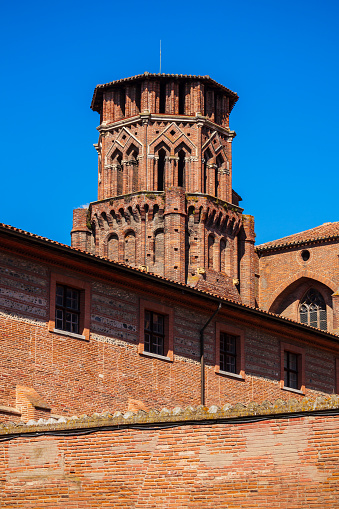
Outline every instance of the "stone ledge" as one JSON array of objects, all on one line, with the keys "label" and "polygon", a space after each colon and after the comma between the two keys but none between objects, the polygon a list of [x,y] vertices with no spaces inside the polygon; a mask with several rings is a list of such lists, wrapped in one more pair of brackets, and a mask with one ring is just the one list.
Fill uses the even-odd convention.
[{"label": "stone ledge", "polygon": [[4,414],[9,414],[14,415],[21,416],[21,411],[13,407],[4,406],[0,405],[0,417],[1,419],[1,414],[6,413]]},{"label": "stone ledge", "polygon": [[61,430],[73,430],[87,428],[93,428],[135,425],[145,425],[149,424],[160,425],[167,423],[195,423],[213,421],[225,421],[240,418],[271,418],[281,415],[309,413],[321,411],[339,410],[339,395],[332,395],[328,397],[319,397],[315,399],[304,398],[301,402],[294,399],[286,401],[278,399],[274,403],[267,401],[260,403],[252,402],[246,405],[239,403],[233,406],[227,403],[221,408],[215,405],[208,407],[199,406],[195,407],[189,406],[185,408],[177,407],[171,410],[164,408],[160,411],[153,409],[149,411],[140,410],[136,412],[130,410],[124,413],[118,411],[114,413],[106,412],[101,414],[95,413],[91,416],[86,415],[67,417],[31,420],[25,424],[5,423],[0,423],[0,436],[23,434],[28,433],[49,432]]}]

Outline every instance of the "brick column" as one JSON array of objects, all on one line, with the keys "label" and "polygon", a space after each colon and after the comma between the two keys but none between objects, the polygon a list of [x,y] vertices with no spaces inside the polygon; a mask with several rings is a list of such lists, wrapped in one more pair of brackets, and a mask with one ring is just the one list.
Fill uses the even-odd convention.
[{"label": "brick column", "polygon": [[214,90],[208,90],[206,93],[206,115],[210,120],[214,122],[215,121],[214,104]]},{"label": "brick column", "polygon": [[87,225],[87,221],[88,209],[80,208],[82,209],[73,209],[73,227],[71,233],[71,246],[75,248],[90,252],[90,239],[92,232],[88,229]]},{"label": "brick column", "polygon": [[169,114],[177,115],[179,112],[179,85],[176,81],[171,81],[166,83],[166,113]]},{"label": "brick column", "polygon": [[128,192],[129,175],[128,174],[129,167],[127,163],[129,163],[128,162],[124,160],[121,162],[122,170],[123,183],[122,190],[122,194],[127,194]]},{"label": "brick column", "polygon": [[255,285],[254,262],[255,255],[254,250],[255,235],[254,230],[254,220],[253,216],[247,215],[243,215],[243,223],[242,228],[239,234],[239,251],[238,256],[240,259],[240,272],[239,276],[240,282],[240,294],[243,303],[253,306],[255,305]]},{"label": "brick column", "polygon": [[183,189],[179,188],[166,189],[166,204],[164,213],[165,249],[165,277],[180,282],[185,282],[185,239],[186,233],[185,224],[186,220],[185,203],[185,193]]},{"label": "brick column", "polygon": [[[219,198],[225,201],[229,201],[227,199],[227,185],[228,173],[226,169],[225,168],[221,168],[220,170],[219,168],[219,185],[218,190],[219,194]],[[225,165],[227,164],[226,162]]]},{"label": "brick column", "polygon": [[115,89],[114,92],[113,100],[114,104],[114,114],[113,112],[114,121],[117,121],[123,118],[122,103],[122,94],[123,92],[119,89]]}]

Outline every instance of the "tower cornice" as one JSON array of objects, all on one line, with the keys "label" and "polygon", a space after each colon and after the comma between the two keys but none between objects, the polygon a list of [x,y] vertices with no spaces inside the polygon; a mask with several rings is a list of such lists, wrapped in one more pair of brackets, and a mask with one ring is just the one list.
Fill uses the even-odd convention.
[{"label": "tower cornice", "polygon": [[109,123],[102,123],[96,128],[100,134],[112,131],[113,129],[117,129],[134,125],[146,119],[150,121],[159,122],[178,122],[176,123],[184,122],[192,124],[201,123],[201,126],[205,126],[218,131],[232,138],[236,137],[236,131],[227,128],[213,122],[203,115],[199,114],[193,116],[183,115],[157,114],[144,113],[131,117],[122,119],[118,121]]}]

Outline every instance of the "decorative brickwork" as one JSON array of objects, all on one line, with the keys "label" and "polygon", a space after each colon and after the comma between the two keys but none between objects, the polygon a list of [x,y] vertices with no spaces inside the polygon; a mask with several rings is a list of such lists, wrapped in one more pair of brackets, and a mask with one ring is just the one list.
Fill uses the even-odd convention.
[{"label": "decorative brickwork", "polygon": [[180,282],[186,282],[193,286],[201,279],[202,268],[220,272],[223,285],[216,285],[213,289],[250,305],[255,303],[252,262],[254,237],[253,220],[247,232],[248,221],[237,204],[241,198],[232,189],[232,140],[235,135],[229,128],[229,114],[238,96],[209,78],[171,75],[154,75],[147,73],[136,77],[98,86],[93,97],[92,108],[100,113],[99,141],[96,146],[99,158],[98,201],[91,203],[88,210],[75,210],[72,234],[72,246],[138,267]]}]

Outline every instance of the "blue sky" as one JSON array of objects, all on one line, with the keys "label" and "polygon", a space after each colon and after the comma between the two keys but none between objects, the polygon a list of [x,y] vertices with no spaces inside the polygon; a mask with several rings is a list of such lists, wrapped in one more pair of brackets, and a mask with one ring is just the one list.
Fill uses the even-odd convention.
[{"label": "blue sky", "polygon": [[230,126],[238,133],[233,145],[233,187],[243,198],[244,212],[255,216],[258,244],[328,222],[339,220],[337,205],[339,158],[338,152],[339,84],[338,58],[339,40],[339,1],[287,0],[283,2],[242,0],[215,3],[203,2],[118,2],[60,1],[56,3],[19,1],[15,3],[3,2],[0,26],[1,54],[1,159],[0,221],[64,243],[69,244],[73,209],[97,198],[97,159],[93,143],[97,142],[98,114],[89,109],[94,87],[98,84],[144,72],[159,72],[159,40],[162,39],[162,72],[208,75],[238,93],[240,98],[231,115]]}]

